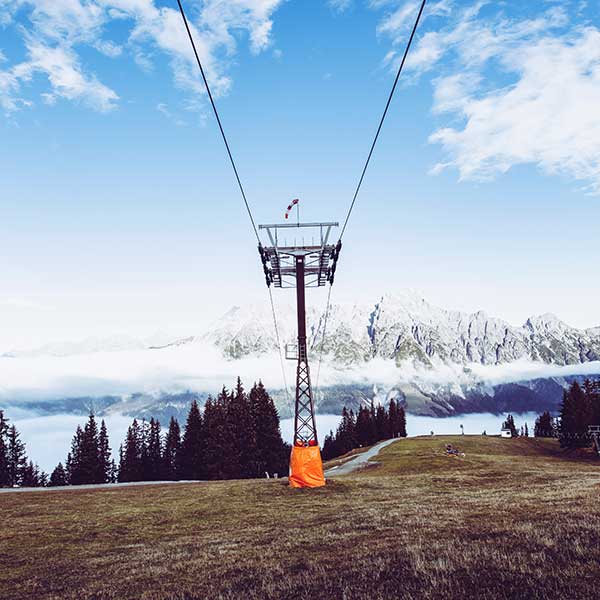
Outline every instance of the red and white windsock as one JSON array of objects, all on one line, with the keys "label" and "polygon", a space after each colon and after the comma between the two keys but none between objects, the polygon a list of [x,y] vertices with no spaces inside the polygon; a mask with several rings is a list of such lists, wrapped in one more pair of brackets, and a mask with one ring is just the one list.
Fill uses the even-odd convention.
[{"label": "red and white windsock", "polygon": [[299,202],[299,199],[294,199],[288,206],[285,215],[285,219],[288,219],[291,211],[295,205],[296,206]]}]

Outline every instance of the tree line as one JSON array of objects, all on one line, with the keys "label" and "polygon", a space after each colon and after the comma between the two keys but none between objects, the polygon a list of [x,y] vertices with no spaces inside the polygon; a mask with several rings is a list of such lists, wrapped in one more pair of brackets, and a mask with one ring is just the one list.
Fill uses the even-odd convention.
[{"label": "tree line", "polygon": [[225,387],[215,398],[209,396],[202,412],[195,399],[191,404],[183,431],[176,418],[171,418],[167,431],[163,434],[160,422],[152,417],[149,422],[134,419],[118,452],[118,464],[112,456],[106,424],[103,420],[98,424],[94,414],[90,414],[84,427],[78,426],[65,462],[57,465],[49,478],[27,459],[24,446],[14,426],[10,426],[0,410],[0,486],[21,486],[26,487],[95,484],[122,482],[173,480],[254,478],[277,474],[287,474],[290,446],[284,442],[281,436],[279,415],[272,399],[260,381],[246,394],[239,377],[235,389],[229,392]]},{"label": "tree line", "polygon": [[361,406],[357,414],[344,407],[342,413],[342,419],[335,433],[331,432],[325,437],[322,452],[323,458],[327,460],[340,456],[356,448],[371,445],[382,440],[399,437],[407,437],[405,409],[392,398],[387,409],[379,403],[376,408],[372,402],[370,407]]},{"label": "tree line", "polygon": [[561,447],[572,449],[589,447],[593,443],[589,431],[589,426],[600,425],[600,380],[594,381],[587,379],[582,384],[575,380],[563,393],[563,399],[559,409],[559,415],[555,418],[547,410],[537,417],[534,432],[535,437],[555,438],[559,439]]},{"label": "tree line", "polygon": [[14,424],[10,425],[1,408],[0,411],[0,487],[12,487],[16,486],[37,487],[48,485],[48,476],[42,470],[27,457],[25,444],[21,441],[19,433]]},{"label": "tree line", "polygon": [[593,425],[600,425],[600,380],[593,382],[587,378],[581,386],[576,380],[571,385],[564,393],[559,415],[558,437],[562,448],[582,448],[591,446],[592,440],[588,428]]}]

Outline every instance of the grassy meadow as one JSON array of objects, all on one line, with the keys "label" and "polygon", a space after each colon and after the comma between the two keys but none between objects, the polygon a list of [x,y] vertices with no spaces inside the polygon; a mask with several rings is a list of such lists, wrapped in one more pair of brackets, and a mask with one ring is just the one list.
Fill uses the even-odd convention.
[{"label": "grassy meadow", "polygon": [[[0,598],[13,599],[272,599],[505,598],[591,598],[600,595],[600,461],[587,457],[565,455],[554,440],[511,439],[471,436],[404,439],[382,450],[375,466],[331,481],[327,487],[315,490],[290,490],[282,480],[220,482],[92,490],[0,494]],[[450,441],[467,454],[462,458],[445,456],[444,445]]]}]

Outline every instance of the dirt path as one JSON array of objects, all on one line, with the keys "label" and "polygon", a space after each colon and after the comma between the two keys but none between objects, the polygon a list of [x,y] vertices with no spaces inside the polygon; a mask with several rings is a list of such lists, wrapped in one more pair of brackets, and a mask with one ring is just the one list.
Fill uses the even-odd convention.
[{"label": "dirt path", "polygon": [[325,476],[329,478],[348,474],[365,467],[369,460],[380,452],[380,450],[392,443],[399,441],[399,438],[382,441],[376,444],[367,451],[358,455],[344,464],[331,468],[325,472]]}]

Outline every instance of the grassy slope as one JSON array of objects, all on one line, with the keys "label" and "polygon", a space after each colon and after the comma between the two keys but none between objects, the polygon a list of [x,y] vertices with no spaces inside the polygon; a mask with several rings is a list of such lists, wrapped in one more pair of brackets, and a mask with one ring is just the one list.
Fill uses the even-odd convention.
[{"label": "grassy slope", "polygon": [[[315,490],[290,490],[280,481],[251,481],[50,493],[8,494],[0,496],[0,598],[313,598],[590,598],[598,595],[600,570],[600,466],[597,462],[569,460],[560,453],[553,441],[509,440],[465,436],[403,440],[383,450],[378,459],[382,464]],[[464,459],[444,456],[443,447],[448,440],[467,452]]]}]

